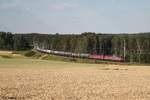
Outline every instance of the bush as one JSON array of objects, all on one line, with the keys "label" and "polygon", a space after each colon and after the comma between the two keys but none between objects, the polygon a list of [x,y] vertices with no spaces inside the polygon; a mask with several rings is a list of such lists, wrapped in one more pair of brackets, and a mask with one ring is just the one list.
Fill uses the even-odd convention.
[{"label": "bush", "polygon": [[29,52],[25,53],[25,56],[30,57],[34,56],[36,53],[37,52],[31,51],[27,51]]},{"label": "bush", "polygon": [[7,58],[8,59],[13,58],[11,56],[5,55],[0,56],[3,58]]}]

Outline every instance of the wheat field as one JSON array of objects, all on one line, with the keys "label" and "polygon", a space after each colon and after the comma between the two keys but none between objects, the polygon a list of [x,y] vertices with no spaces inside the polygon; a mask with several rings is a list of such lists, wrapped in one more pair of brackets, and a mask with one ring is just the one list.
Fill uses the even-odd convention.
[{"label": "wheat field", "polygon": [[50,61],[30,59],[24,59],[26,58],[18,59],[12,59],[0,58],[0,100],[150,100],[150,66],[136,66],[118,65],[90,64],[72,63],[66,62]]}]

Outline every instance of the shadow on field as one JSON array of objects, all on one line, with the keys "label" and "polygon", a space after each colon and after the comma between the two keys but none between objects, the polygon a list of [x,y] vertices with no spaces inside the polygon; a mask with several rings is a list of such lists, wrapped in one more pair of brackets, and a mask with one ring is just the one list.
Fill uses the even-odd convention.
[{"label": "shadow on field", "polygon": [[124,69],[118,68],[117,68],[104,68],[100,70],[129,70],[125,68]]}]

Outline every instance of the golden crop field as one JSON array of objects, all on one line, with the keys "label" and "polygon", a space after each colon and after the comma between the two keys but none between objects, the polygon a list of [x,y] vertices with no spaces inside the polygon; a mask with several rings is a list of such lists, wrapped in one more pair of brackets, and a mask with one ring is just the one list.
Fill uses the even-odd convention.
[{"label": "golden crop field", "polygon": [[150,100],[150,66],[133,66],[121,65],[89,64],[74,63],[42,60],[23,58],[6,58],[0,57],[0,100]]}]

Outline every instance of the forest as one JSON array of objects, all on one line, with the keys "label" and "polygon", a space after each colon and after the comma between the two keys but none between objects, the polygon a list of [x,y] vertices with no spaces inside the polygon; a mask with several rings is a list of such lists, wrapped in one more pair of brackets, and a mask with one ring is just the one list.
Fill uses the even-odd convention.
[{"label": "forest", "polygon": [[114,34],[107,34],[90,32],[86,32],[79,34],[58,34],[60,33],[52,34],[46,34],[30,33],[24,34],[18,33],[4,32],[0,32],[0,49],[3,50],[12,50],[17,51],[28,50],[33,49],[35,45],[37,45],[41,48],[49,49],[54,50],[61,51],[65,51],[77,53],[86,53],[102,55],[114,55],[122,57],[124,57],[126,62],[135,63],[150,63],[150,32],[144,33],[134,33],[130,34],[126,33]]}]

